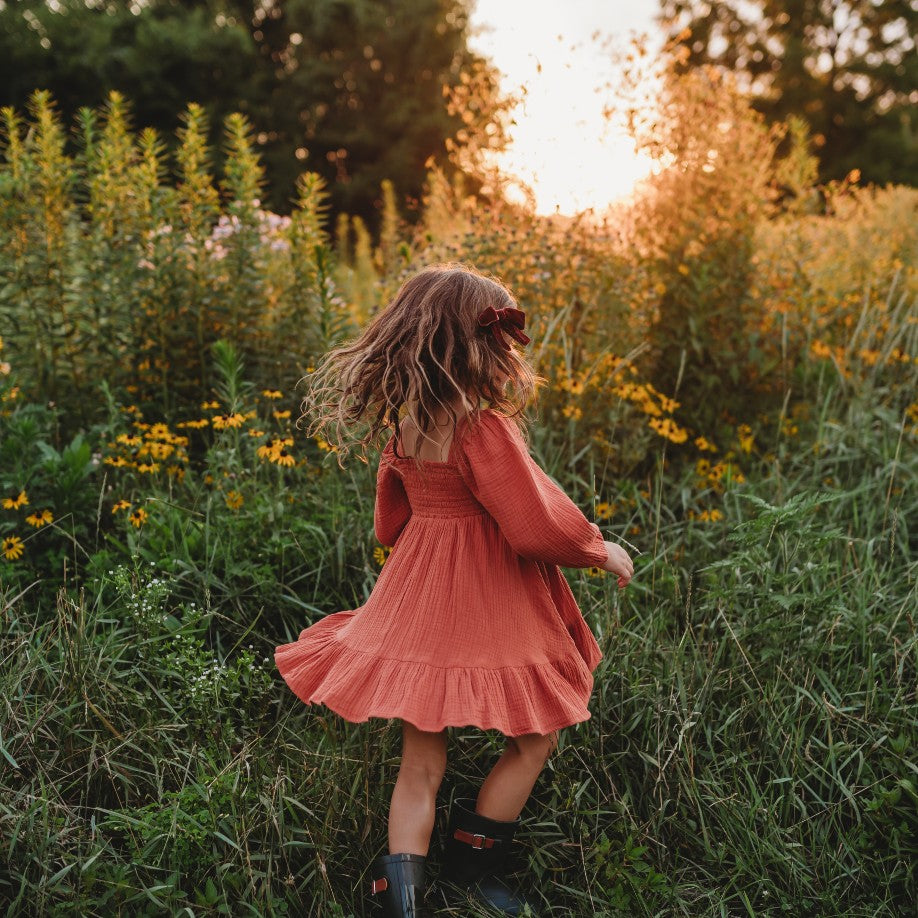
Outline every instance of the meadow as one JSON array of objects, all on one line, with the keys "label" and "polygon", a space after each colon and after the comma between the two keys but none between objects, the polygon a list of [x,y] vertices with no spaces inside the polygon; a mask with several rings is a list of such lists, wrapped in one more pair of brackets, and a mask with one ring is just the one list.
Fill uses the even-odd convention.
[{"label": "meadow", "polygon": [[[213,175],[201,108],[185,111],[175,163],[167,162],[155,131],[133,132],[120,95],[71,126],[80,151],[70,155],[51,97],[36,91],[27,113],[3,109],[0,205],[0,901],[10,915],[367,915],[368,864],[386,845],[386,813],[401,746],[393,722],[350,724],[323,708],[305,708],[275,672],[272,650],[324,615],[364,603],[391,547],[376,543],[372,522],[377,453],[339,465],[336,447],[297,426],[298,384],[329,348],[355,334],[420,264],[458,259],[501,276],[527,312],[528,356],[544,381],[533,415],[532,454],[604,532],[633,553],[636,576],[624,592],[601,570],[564,570],[602,650],[588,721],[565,730],[523,813],[519,870],[547,914],[570,916],[889,916],[910,914],[918,895],[917,643],[918,511],[918,190],[860,186],[857,176],[816,188],[803,126],[773,136],[725,90],[713,107],[685,82],[670,142],[682,150],[680,174],[663,171],[644,199],[614,222],[546,220],[507,204],[485,207],[432,163],[418,223],[406,222],[392,185],[382,186],[378,229],[343,215],[326,227],[327,191],[318,175],[303,172],[293,213],[282,217],[261,208],[264,173],[244,117],[226,119],[226,170]],[[454,727],[430,859],[435,877],[449,797],[474,791],[503,747],[498,733]],[[692,153],[696,134],[717,137],[719,156]],[[705,119],[722,118],[730,129],[710,134]]]}]

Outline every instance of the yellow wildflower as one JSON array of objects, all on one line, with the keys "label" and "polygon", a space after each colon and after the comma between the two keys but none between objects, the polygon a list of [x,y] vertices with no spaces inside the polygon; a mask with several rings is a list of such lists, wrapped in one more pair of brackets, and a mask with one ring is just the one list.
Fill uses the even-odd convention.
[{"label": "yellow wildflower", "polygon": [[4,539],[0,548],[6,560],[9,561],[18,559],[24,553],[24,548],[22,540],[16,536],[11,536]]},{"label": "yellow wildflower", "polygon": [[391,552],[392,547],[388,546],[378,546],[373,550],[374,558],[381,567]]},{"label": "yellow wildflower", "polygon": [[278,390],[267,389],[262,391],[262,395],[268,398],[275,399],[282,398],[282,392]]},{"label": "yellow wildflower", "polygon": [[208,426],[210,423],[209,419],[203,419],[179,422],[175,425],[180,428],[186,428],[199,429]]},{"label": "yellow wildflower", "polygon": [[275,419],[280,420],[288,419],[292,412],[288,409],[286,410],[274,410],[272,413]]},{"label": "yellow wildflower", "polygon": [[746,424],[741,424],[738,429],[738,436],[740,447],[745,453],[750,453],[752,449],[754,441],[754,436],[750,426]]},{"label": "yellow wildflower", "polygon": [[128,509],[132,506],[130,502],[126,500],[122,499],[114,504],[111,511],[113,514],[119,511],[119,510]]},{"label": "yellow wildflower", "polygon": [[220,408],[220,403],[217,401],[211,401],[202,403],[201,408],[205,410],[216,409]]},{"label": "yellow wildflower", "polygon": [[225,499],[227,507],[232,510],[237,510],[243,505],[244,501],[243,495],[239,492],[235,490],[231,490],[225,495]]},{"label": "yellow wildflower", "polygon": [[17,509],[22,506],[30,504],[25,491],[21,490],[17,497],[11,498],[3,498],[2,503],[4,509]]},{"label": "yellow wildflower", "polygon": [[26,516],[26,522],[35,527],[38,528],[53,521],[53,513],[48,509],[43,510]]},{"label": "yellow wildflower", "polygon": [[142,437],[138,435],[119,434],[116,438],[116,442],[121,443],[130,447],[139,446],[143,443]]},{"label": "yellow wildflower", "polygon": [[607,502],[601,502],[597,504],[594,512],[597,517],[603,519],[608,519],[615,513],[615,505]]},{"label": "yellow wildflower", "polygon": [[260,430],[252,428],[253,429],[249,429],[248,433],[250,437],[260,437],[265,435],[265,431]]},{"label": "yellow wildflower", "polygon": [[245,419],[243,414],[237,412],[231,415],[215,415],[212,420],[213,427],[219,430],[227,428],[235,428],[240,426],[244,423]]},{"label": "yellow wildflower", "polygon": [[129,518],[132,525],[138,528],[148,519],[148,514],[144,508],[137,508],[131,513]]}]

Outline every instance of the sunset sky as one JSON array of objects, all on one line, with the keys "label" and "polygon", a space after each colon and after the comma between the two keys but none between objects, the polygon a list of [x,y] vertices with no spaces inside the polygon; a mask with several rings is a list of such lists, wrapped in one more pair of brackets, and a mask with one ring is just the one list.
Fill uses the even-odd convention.
[{"label": "sunset sky", "polygon": [[498,160],[503,171],[516,175],[534,189],[538,212],[572,214],[590,207],[599,209],[628,195],[637,180],[649,171],[649,162],[637,155],[623,130],[603,117],[603,109],[613,103],[616,74],[611,54],[602,44],[611,41],[612,47],[623,51],[631,34],[642,31],[650,36],[652,49],[660,46],[659,28],[651,21],[658,8],[656,0],[632,0],[628,3],[592,0],[478,0],[472,16],[472,47],[490,58],[503,74],[502,87],[511,92],[526,84],[529,93],[515,114],[511,148]]}]

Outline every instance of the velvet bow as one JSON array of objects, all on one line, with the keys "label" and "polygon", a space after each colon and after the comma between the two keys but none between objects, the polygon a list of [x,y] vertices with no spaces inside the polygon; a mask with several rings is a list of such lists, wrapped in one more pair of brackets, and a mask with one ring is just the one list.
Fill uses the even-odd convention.
[{"label": "velvet bow", "polygon": [[531,339],[521,331],[525,325],[525,314],[523,310],[514,307],[496,308],[489,306],[478,315],[478,324],[481,328],[490,326],[495,337],[503,349],[508,351],[512,348],[502,335],[502,329],[523,345],[528,344]]}]

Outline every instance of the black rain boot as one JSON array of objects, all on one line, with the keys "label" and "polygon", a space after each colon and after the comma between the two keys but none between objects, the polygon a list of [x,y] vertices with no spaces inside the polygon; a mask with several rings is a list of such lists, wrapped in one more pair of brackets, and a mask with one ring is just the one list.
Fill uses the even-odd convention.
[{"label": "black rain boot", "polygon": [[492,820],[475,812],[476,801],[470,798],[456,798],[452,804],[443,852],[443,862],[439,878],[444,899],[448,902],[451,886],[470,893],[476,901],[492,906],[506,915],[520,915],[526,904],[535,916],[535,907],[525,896],[503,882],[515,834],[521,823],[521,818],[508,822]]},{"label": "black rain boot", "polygon": [[430,912],[426,906],[425,897],[425,872],[427,857],[408,853],[396,853],[378,856],[373,862],[371,870],[371,894],[380,898],[373,900],[382,905],[384,918],[430,918]]}]

